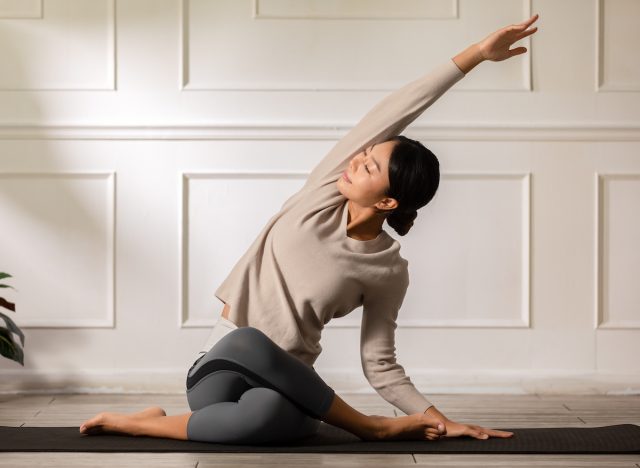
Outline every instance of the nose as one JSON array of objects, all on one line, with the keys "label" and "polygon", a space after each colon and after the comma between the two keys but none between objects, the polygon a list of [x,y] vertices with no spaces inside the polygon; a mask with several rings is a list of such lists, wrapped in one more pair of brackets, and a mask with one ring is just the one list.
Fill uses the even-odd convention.
[{"label": "nose", "polygon": [[354,170],[356,167],[356,161],[358,160],[359,156],[356,156],[350,161],[349,168],[351,171],[351,173],[354,173],[356,171]]}]

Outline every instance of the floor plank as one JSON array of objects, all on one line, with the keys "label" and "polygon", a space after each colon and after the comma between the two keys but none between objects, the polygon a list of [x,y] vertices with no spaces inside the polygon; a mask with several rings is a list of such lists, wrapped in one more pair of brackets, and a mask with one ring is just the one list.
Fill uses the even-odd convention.
[{"label": "floor plank", "polygon": [[639,456],[635,455],[552,455],[554,454],[532,456],[527,454],[517,455],[504,454],[500,455],[484,455],[480,454],[452,455],[447,454],[439,455],[416,454],[415,458],[418,466],[465,467],[465,468],[476,467],[571,467],[579,468],[586,467],[600,468],[611,467],[620,467],[637,468],[636,464],[639,460]]}]

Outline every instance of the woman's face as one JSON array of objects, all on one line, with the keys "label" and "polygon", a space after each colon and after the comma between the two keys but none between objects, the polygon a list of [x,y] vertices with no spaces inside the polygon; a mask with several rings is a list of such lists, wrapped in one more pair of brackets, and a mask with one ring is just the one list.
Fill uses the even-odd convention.
[{"label": "woman's face", "polygon": [[363,207],[370,207],[377,205],[379,209],[396,208],[397,201],[384,195],[390,184],[388,174],[388,168],[392,151],[397,141],[387,141],[369,146],[352,158],[345,172],[349,180],[345,180],[344,173],[337,182],[338,189],[346,198]]}]

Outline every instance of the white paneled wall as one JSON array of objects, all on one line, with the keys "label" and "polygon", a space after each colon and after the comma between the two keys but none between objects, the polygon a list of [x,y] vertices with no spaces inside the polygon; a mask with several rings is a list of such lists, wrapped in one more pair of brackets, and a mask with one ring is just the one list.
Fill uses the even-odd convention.
[{"label": "white paneled wall", "polygon": [[[15,320],[26,332],[25,367],[0,359],[0,391],[91,390],[182,392],[186,373],[223,306],[213,293],[264,225],[340,137],[383,97],[500,27],[540,14],[538,33],[522,42],[530,52],[504,62],[480,64],[404,132],[432,149],[441,161],[442,182],[434,201],[421,210],[412,231],[399,239],[410,266],[410,286],[397,324],[397,360],[426,395],[437,392],[640,393],[640,112],[639,3],[635,0],[335,0],[0,0],[0,269],[15,276],[0,294],[18,305]],[[360,369],[359,344],[361,309],[326,326],[316,370],[336,389],[370,391]]]}]

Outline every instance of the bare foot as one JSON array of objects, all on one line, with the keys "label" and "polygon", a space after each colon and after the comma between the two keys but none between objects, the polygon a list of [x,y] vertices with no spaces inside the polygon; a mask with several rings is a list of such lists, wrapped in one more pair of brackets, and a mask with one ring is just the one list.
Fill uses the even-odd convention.
[{"label": "bare foot", "polygon": [[432,417],[421,413],[417,413],[411,415],[392,418],[391,417],[373,416],[381,426],[377,434],[378,440],[438,440],[442,434],[437,430],[438,421]]},{"label": "bare foot", "polygon": [[135,436],[139,434],[138,426],[135,424],[138,420],[150,417],[166,416],[166,412],[161,407],[151,407],[142,411],[130,414],[107,412],[102,412],[84,422],[80,427],[80,433],[87,434],[116,433],[123,433]]}]

